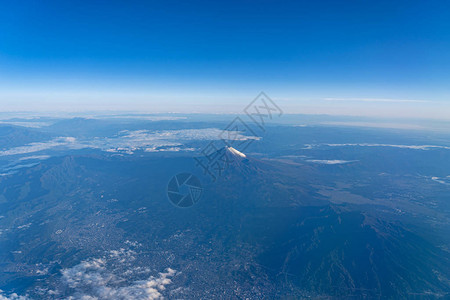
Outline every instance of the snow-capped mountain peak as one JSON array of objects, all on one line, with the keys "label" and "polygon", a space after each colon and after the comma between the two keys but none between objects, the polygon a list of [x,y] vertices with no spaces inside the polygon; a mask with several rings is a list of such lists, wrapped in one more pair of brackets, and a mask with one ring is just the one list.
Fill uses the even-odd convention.
[{"label": "snow-capped mountain peak", "polygon": [[226,147],[227,150],[232,154],[236,156],[243,157],[241,158],[246,158],[246,155],[243,153],[239,151],[232,147]]}]

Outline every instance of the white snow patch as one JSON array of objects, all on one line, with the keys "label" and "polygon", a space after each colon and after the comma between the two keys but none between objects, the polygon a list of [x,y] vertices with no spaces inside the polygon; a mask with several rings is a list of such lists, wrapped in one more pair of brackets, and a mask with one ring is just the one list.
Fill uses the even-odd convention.
[{"label": "white snow patch", "polygon": [[227,147],[227,150],[231,152],[233,154],[244,158],[247,156],[241,152],[237,150],[232,147]]}]

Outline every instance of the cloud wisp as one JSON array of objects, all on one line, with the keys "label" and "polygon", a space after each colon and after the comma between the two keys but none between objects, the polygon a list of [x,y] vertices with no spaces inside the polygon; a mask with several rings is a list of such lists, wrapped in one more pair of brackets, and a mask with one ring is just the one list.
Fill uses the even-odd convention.
[{"label": "cloud wisp", "polygon": [[349,161],[345,160],[307,160],[307,162],[315,163],[320,164],[329,165],[346,164],[354,162],[356,162],[356,160]]},{"label": "cloud wisp", "polygon": [[305,148],[302,149],[311,149],[316,148],[321,146],[336,147],[388,147],[405,149],[420,150],[426,150],[441,149],[450,150],[450,146],[432,145],[411,145],[389,144],[367,143],[346,143],[342,144],[305,144]]},{"label": "cloud wisp", "polygon": [[31,143],[23,146],[15,147],[8,149],[0,151],[0,156],[4,156],[24,154],[32,153],[41,151],[62,146],[64,147],[77,148],[85,148],[80,144],[76,142],[76,138],[72,137],[59,137],[53,139],[49,141]]},{"label": "cloud wisp", "polygon": [[392,103],[429,103],[433,101],[425,100],[404,99],[379,98],[323,98],[323,100],[328,101],[332,101],[353,102],[373,102]]}]

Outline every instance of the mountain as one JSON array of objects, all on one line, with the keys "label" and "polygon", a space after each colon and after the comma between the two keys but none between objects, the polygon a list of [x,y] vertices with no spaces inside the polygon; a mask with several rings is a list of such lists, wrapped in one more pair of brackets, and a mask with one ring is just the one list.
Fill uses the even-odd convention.
[{"label": "mountain", "polygon": [[245,245],[259,254],[255,259],[255,265],[262,266],[273,280],[288,289],[293,286],[305,292],[321,295],[368,297],[396,298],[414,295],[432,299],[447,296],[450,282],[450,261],[446,251],[428,241],[423,237],[407,229],[401,223],[384,221],[376,211],[371,213],[356,205],[335,205],[322,199],[310,186],[309,181],[302,173],[311,174],[310,167],[262,161],[237,152],[232,149],[226,149],[234,161],[214,185],[208,188],[207,199],[218,199],[208,211],[221,211],[215,218],[224,223],[227,233],[221,231],[220,236],[231,236],[232,249]]},{"label": "mountain", "polygon": [[19,126],[9,125],[0,125],[0,150],[7,149],[13,147],[21,146],[27,144],[34,142],[40,142],[49,139],[52,135],[45,133],[34,128],[28,128]]},{"label": "mountain", "polygon": [[[171,274],[170,281],[160,293],[168,298],[220,298],[227,294],[234,298],[251,299],[271,298],[380,299],[416,298],[423,299],[448,298],[450,271],[448,249],[439,234],[446,231],[445,213],[431,208],[448,199],[444,184],[418,177],[380,174],[380,165],[373,169],[363,161],[362,154],[354,164],[327,165],[308,162],[317,157],[289,156],[275,157],[231,147],[225,147],[210,155],[227,164],[214,181],[197,164],[190,153],[142,153],[131,155],[103,152],[95,155],[78,152],[45,159],[36,164],[0,178],[0,286],[2,290],[37,299],[98,297],[100,291],[141,291],[145,283],[154,284],[162,274]],[[176,174],[191,173],[201,181],[202,196],[194,205],[181,208],[173,205],[168,194],[169,184]],[[326,155],[317,159],[345,159],[343,151],[327,150]],[[414,186],[422,187],[418,196]],[[387,157],[395,157],[391,148]]]}]

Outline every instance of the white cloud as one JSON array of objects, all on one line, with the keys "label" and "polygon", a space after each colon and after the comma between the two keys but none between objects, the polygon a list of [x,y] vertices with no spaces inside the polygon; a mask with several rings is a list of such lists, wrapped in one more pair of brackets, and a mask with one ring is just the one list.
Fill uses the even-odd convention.
[{"label": "white cloud", "polygon": [[427,103],[432,102],[427,100],[422,100],[402,99],[382,98],[325,98],[322,100],[329,101],[338,101],[359,102],[374,102],[395,103]]},{"label": "white cloud", "polygon": [[442,149],[450,150],[450,146],[430,145],[408,145],[388,144],[366,143],[347,143],[343,144],[318,144],[320,145],[314,144],[305,144],[305,148],[302,149],[310,149],[323,145],[331,147],[345,147],[349,146],[366,147],[390,147],[406,149],[421,150]]},{"label": "white cloud", "polygon": [[11,167],[5,168],[4,167],[3,171],[12,171],[24,168],[27,168],[32,167],[38,164],[39,163],[31,163],[27,164],[19,164]]},{"label": "white cloud", "polygon": [[[84,300],[88,299],[103,300],[113,299],[118,300],[138,299],[147,300],[164,299],[164,291],[169,295],[171,290],[167,291],[168,286],[172,284],[172,279],[178,273],[175,269],[168,268],[163,272],[158,273],[141,264],[142,260],[137,259],[140,254],[134,250],[142,246],[137,242],[126,241],[125,244],[133,249],[121,248],[117,250],[112,250],[97,258],[93,258],[87,259],[72,267],[61,270],[61,277],[55,283],[58,288],[42,288],[38,287],[33,290],[39,295],[39,299],[54,299],[56,294],[58,299],[75,300]],[[0,289],[0,300],[32,300],[29,296],[20,296],[16,294],[7,294]],[[48,268],[43,270],[38,270],[37,273],[44,274],[48,273]]]},{"label": "white cloud", "polygon": [[[125,130],[112,137],[98,137],[87,140],[79,140],[74,137],[60,137],[44,142],[31,143],[27,145],[0,151],[0,156],[19,155],[60,148],[67,149],[78,149],[91,148],[111,152],[115,152],[131,154],[136,150],[143,150],[147,152],[172,151],[192,151],[196,149],[183,146],[183,142],[190,141],[217,140],[221,140],[221,133],[225,136],[232,136],[234,140],[238,140],[242,141],[251,139],[259,141],[260,137],[251,136],[247,136],[240,133],[234,134],[223,134],[222,130],[215,128],[207,128],[205,129],[194,129],[172,130],[157,131],[141,130],[131,131]],[[34,156],[34,158],[45,156]]]},{"label": "white cloud", "polygon": [[[146,279],[132,281],[124,285],[124,282],[128,282],[124,276],[139,273],[140,269],[136,269],[138,272],[131,270],[116,274],[111,270],[107,269],[108,261],[104,259],[94,259],[85,261],[71,268],[62,271],[65,283],[76,292],[67,299],[71,299],[129,299],[143,299],[141,300],[163,299],[162,291],[166,290],[166,286],[172,283],[170,278],[176,274],[176,271],[170,268],[156,276],[151,276]],[[114,251],[112,257],[116,258],[129,256],[121,251]]]},{"label": "white cloud", "polygon": [[397,123],[375,122],[352,122],[346,121],[348,122],[340,121],[336,121],[332,122],[322,122],[319,124],[328,125],[341,126],[362,127],[380,128],[401,129],[405,129],[418,130],[425,129],[425,127],[420,125],[415,124]]},{"label": "white cloud", "polygon": [[27,160],[44,160],[50,158],[50,156],[48,155],[33,155],[35,156],[31,156],[23,157],[19,159],[20,161]]},{"label": "white cloud", "polygon": [[450,185],[450,176],[449,176],[442,178],[434,176],[435,177],[431,177],[432,180],[439,183],[446,185]]},{"label": "white cloud", "polygon": [[[152,115],[153,116],[144,115],[96,115],[95,118],[102,119],[135,119],[139,120],[156,121],[163,121],[182,120],[186,120],[187,118],[188,117],[176,116],[160,116]],[[83,117],[85,117],[84,114]]]},{"label": "white cloud", "polygon": [[0,156],[17,155],[30,153],[37,152],[54,148],[59,147],[63,147],[76,148],[78,149],[87,147],[79,143],[76,143],[76,139],[73,137],[60,137],[44,142],[39,142],[31,143],[27,145],[0,151]]},{"label": "white cloud", "polygon": [[32,128],[39,128],[47,126],[49,126],[53,123],[48,122],[44,122],[26,121],[8,121],[4,120],[6,121],[0,121],[0,124],[4,124],[18,126]]},{"label": "white cloud", "polygon": [[337,164],[345,164],[353,162],[357,162],[355,160],[351,161],[341,160],[306,160],[309,162],[320,164],[334,165]]},{"label": "white cloud", "polygon": [[27,296],[20,296],[15,293],[14,293],[7,295],[1,290],[0,291],[0,300],[32,300]]},{"label": "white cloud", "polygon": [[19,229],[25,229],[29,228],[32,224],[33,223],[29,223],[16,227]]},{"label": "white cloud", "polygon": [[[223,130],[216,128],[207,128],[205,129],[192,129],[174,130],[154,131],[154,132],[146,130],[129,131],[127,130],[121,131],[122,138],[126,138],[131,139],[137,141],[160,140],[173,140],[177,141],[182,140],[219,140],[223,134]],[[230,134],[226,136],[233,136],[233,140],[238,140],[259,139],[259,137],[247,136],[240,133],[235,134],[237,135]]]}]

